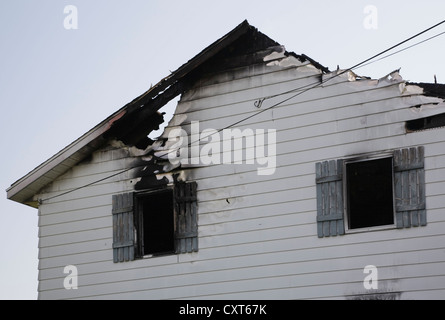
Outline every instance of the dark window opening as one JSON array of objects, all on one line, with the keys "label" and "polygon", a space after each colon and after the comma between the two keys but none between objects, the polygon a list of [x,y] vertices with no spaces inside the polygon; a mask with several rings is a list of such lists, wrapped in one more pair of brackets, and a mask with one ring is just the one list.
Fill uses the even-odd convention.
[{"label": "dark window opening", "polygon": [[167,254],[175,251],[174,246],[174,217],[173,194],[173,190],[165,190],[167,191],[137,195],[137,218],[139,227],[137,231],[138,256],[155,255]]},{"label": "dark window opening", "polygon": [[346,166],[347,182],[348,220],[349,229],[353,229],[389,225],[394,224],[393,185],[393,173],[392,158],[381,159],[348,163]]},{"label": "dark window opening", "polygon": [[436,128],[443,127],[445,126],[445,114],[438,114],[440,115],[436,115],[424,118],[413,120],[407,121],[406,124],[406,128],[407,132],[413,132],[423,130]]}]

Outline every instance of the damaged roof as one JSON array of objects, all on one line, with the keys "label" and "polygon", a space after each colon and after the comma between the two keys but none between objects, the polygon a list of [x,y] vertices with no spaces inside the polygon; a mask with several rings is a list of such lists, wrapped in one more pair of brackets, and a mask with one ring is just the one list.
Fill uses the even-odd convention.
[{"label": "damaged roof", "polygon": [[[163,114],[158,111],[171,100],[187,91],[200,79],[207,74],[239,67],[243,67],[258,63],[264,63],[263,58],[271,53],[278,52],[297,59],[303,62],[307,61],[323,73],[330,73],[329,69],[307,56],[285,51],[283,46],[260,32],[246,20],[221,38],[213,43],[169,75],[161,79],[158,83],[111,115],[88,132],[14,183],[6,190],[8,199],[34,207],[38,207],[38,203],[33,200],[34,195],[38,194],[41,189],[74,166],[89,156],[107,142],[114,139],[121,141],[126,145],[144,149],[154,142],[147,137],[151,132],[158,129],[160,124],[164,122]],[[439,97],[445,97],[445,85],[438,85],[431,87],[427,84],[421,84],[426,93]]]},{"label": "damaged roof", "polygon": [[[192,59],[164,78],[144,93],[127,104],[72,143],[10,186],[6,191],[8,199],[35,207],[39,205],[33,200],[33,196],[38,193],[41,189],[84,159],[111,139],[117,139],[130,146],[135,146],[143,149],[153,142],[147,137],[150,132],[158,129],[163,120],[163,114],[157,111],[171,100],[184,92],[200,77],[206,73],[257,63],[267,54],[272,52],[281,45],[260,32],[245,20],[233,30],[206,48]],[[298,56],[302,61],[309,60],[325,71],[329,70],[306,56]],[[264,55],[258,56],[252,53],[264,50]]]}]

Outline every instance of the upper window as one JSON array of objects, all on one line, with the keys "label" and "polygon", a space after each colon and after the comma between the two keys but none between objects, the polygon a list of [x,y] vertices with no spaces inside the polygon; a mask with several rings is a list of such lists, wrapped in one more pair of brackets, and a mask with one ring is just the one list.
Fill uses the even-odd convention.
[{"label": "upper window", "polygon": [[424,161],[424,147],[396,150],[389,156],[356,160],[334,160],[316,163],[317,203],[317,219],[318,237],[324,237],[340,235],[345,234],[345,229],[352,230],[394,225],[398,228],[406,228],[426,225],[425,184]]},{"label": "upper window", "polygon": [[113,195],[113,256],[114,262],[130,261],[139,258],[178,253],[184,253],[198,251],[197,212],[196,183],[175,182],[174,188],[151,191]]},{"label": "upper window", "polygon": [[135,215],[137,240],[137,251],[136,255],[140,257],[151,255],[158,255],[172,253],[174,252],[174,218],[173,189],[167,189],[161,192],[141,193],[136,194],[136,206]]}]

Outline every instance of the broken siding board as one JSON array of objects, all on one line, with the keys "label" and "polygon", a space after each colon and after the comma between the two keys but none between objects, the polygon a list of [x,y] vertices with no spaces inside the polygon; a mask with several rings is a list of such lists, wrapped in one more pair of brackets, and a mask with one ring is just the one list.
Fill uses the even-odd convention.
[{"label": "broken siding board", "polygon": [[[202,98],[213,97],[220,94],[229,93],[231,88],[232,83],[236,84],[235,88],[257,88],[266,89],[269,91],[275,91],[275,93],[285,92],[303,87],[294,82],[305,79],[310,79],[304,86],[315,86],[314,90],[320,90],[325,92],[320,92],[323,97],[325,93],[333,93],[329,89],[339,85],[343,88],[337,88],[332,95],[342,94],[367,90],[384,90],[391,87],[394,88],[395,95],[400,96],[399,86],[400,82],[396,82],[379,85],[374,80],[354,81],[351,82],[343,78],[337,83],[330,82],[321,87],[319,74],[306,67],[301,67],[295,69],[293,74],[286,70],[280,73],[276,71],[273,75],[259,76],[253,74],[240,81],[236,81],[212,85],[211,87],[201,86],[194,88],[187,94],[183,95],[182,101],[196,101]],[[282,88],[272,89],[278,85]],[[201,95],[199,94],[209,92],[208,94]],[[262,82],[256,79],[264,79]],[[230,73],[228,76],[233,77]]]},{"label": "broken siding board", "polygon": [[[314,101],[321,101],[334,98],[336,103],[330,107],[333,108],[337,107],[348,101],[361,101],[365,99],[380,100],[387,98],[396,98],[415,101],[413,106],[428,102],[431,103],[431,99],[411,97],[401,97],[398,83],[389,84],[383,87],[378,87],[374,85],[354,84],[354,82],[343,82],[323,87],[316,87],[306,92],[291,101],[300,103]],[[319,82],[315,81],[312,77],[299,79],[291,78],[288,80],[266,86],[246,88],[245,90],[239,91],[234,95],[229,92],[223,94],[195,99],[184,97],[179,102],[179,111],[184,103],[187,104],[187,111],[194,119],[198,110],[206,110],[212,113],[216,108],[242,102],[250,99],[245,98],[257,95],[256,99],[270,95],[280,94],[291,91],[287,96],[295,95],[295,89],[302,87],[316,86]],[[286,95],[274,99],[277,100],[283,100]],[[231,113],[223,113],[220,115],[225,116]],[[295,85],[296,81],[300,82]],[[286,105],[292,104],[288,102]]]},{"label": "broken siding board", "polygon": [[243,79],[231,81],[229,82],[206,86],[201,86],[195,89],[191,88],[184,97],[182,101],[194,101],[207,98],[214,98],[223,95],[233,95],[233,93],[244,93],[247,95],[254,90],[260,89],[266,91],[273,91],[280,92],[281,86],[292,86],[295,88],[304,87],[311,84],[317,84],[320,82],[319,78],[319,74],[315,73],[302,75],[297,72],[293,74],[276,73],[270,77],[269,75],[265,76],[250,76]]},{"label": "broken siding board", "polygon": [[[271,112],[269,111],[254,117],[249,123],[242,123],[236,126],[240,129],[251,128],[252,124],[256,124],[254,128],[260,128],[265,129],[276,128],[278,133],[286,134],[286,137],[291,137],[290,133],[293,131],[301,131],[304,137],[310,137],[315,133],[319,132],[319,135],[327,135],[330,131],[339,132],[345,132],[359,129],[363,129],[364,125],[368,128],[377,127],[387,124],[403,123],[412,117],[412,113],[405,109],[388,111],[378,110],[373,106],[380,102],[372,102],[369,106],[366,104],[362,107],[355,105],[345,106],[338,110],[334,109],[324,111],[307,113],[305,110],[311,110],[311,106],[294,106],[302,109],[294,109],[290,106],[285,108],[278,108],[273,110],[274,121],[272,125],[270,118]],[[216,125],[216,121],[206,121],[199,121],[199,126],[201,130],[207,128],[218,128],[222,125]],[[190,123],[185,123],[184,127],[186,131],[189,131]],[[401,132],[405,133],[405,128],[396,128]],[[250,115],[254,114],[255,110],[252,107]],[[237,117],[235,117],[231,120],[234,122]],[[301,140],[302,136],[296,136]],[[385,121],[381,122],[383,116]],[[295,113],[301,111],[299,115]],[[315,129],[314,133],[311,129]]]},{"label": "broken siding board", "polygon": [[[330,135],[335,134],[338,139],[342,139],[342,136],[348,135],[353,136],[348,139],[354,141],[368,139],[375,137],[386,136],[400,134],[406,135],[402,127],[403,120],[399,119],[401,112],[394,111],[386,115],[387,123],[376,124],[381,114],[371,116],[363,115],[345,120],[333,121],[335,113],[326,115],[322,114],[319,115],[311,114],[311,120],[296,117],[280,120],[273,124],[273,128],[281,128],[277,131],[278,143],[303,141],[299,143],[304,143],[307,139],[318,140],[326,140],[326,134]],[[320,125],[312,126],[311,123],[317,121],[321,122],[324,118],[326,120],[324,125]],[[242,131],[248,126],[245,125],[236,127]],[[201,131],[208,127],[201,124],[199,128]],[[269,122],[263,125],[270,128],[271,123]],[[361,132],[362,136],[356,136]],[[221,134],[220,139],[224,137]],[[292,137],[298,137],[293,140]],[[369,136],[364,136],[365,133]],[[364,127],[364,120],[366,126]]]},{"label": "broken siding board", "polygon": [[[278,82],[287,81],[298,78],[310,77],[316,74],[316,70],[309,70],[309,68],[304,68],[307,72],[302,72],[304,65],[297,68],[293,67],[285,69],[275,66],[268,67],[263,64],[256,64],[246,67],[242,67],[231,71],[217,72],[200,79],[198,84],[194,86],[191,90],[202,88],[216,87],[219,84],[224,85],[232,82],[238,84],[238,82],[248,78],[259,79],[263,79],[265,82],[257,84],[258,88],[262,85],[273,84],[274,81]],[[185,93],[183,98],[187,99],[187,93]]]},{"label": "broken siding board", "polygon": [[[325,93],[321,88],[319,92],[315,89],[305,94],[301,95],[274,108],[274,110],[279,114],[278,118],[283,118],[298,115],[298,111],[303,112],[308,109],[312,113],[337,109],[346,106],[355,106],[371,102],[383,101],[397,96],[389,90],[376,91],[376,93],[364,95],[364,92],[351,92],[340,95],[330,95]],[[199,103],[202,107],[191,110],[189,109],[187,113],[190,119],[203,122],[203,126],[214,127],[215,120],[223,120],[229,122],[236,118],[242,118],[252,112],[258,112],[253,104],[256,100],[269,95],[276,94],[276,92],[267,92],[262,90],[248,95],[240,93],[240,97],[237,99],[230,95],[225,99],[223,95],[216,99],[200,99]],[[267,100],[262,104],[266,107],[278,103],[293,95],[288,94]],[[260,114],[250,121],[256,123],[269,120]],[[405,104],[399,103],[396,106],[407,108],[416,104],[409,104],[409,99]],[[290,87],[288,88],[282,88],[280,92],[294,89]],[[295,108],[301,108],[301,110],[295,110]],[[198,102],[193,103],[195,106]],[[293,107],[293,109],[288,108]],[[405,113],[410,114],[410,112]]]}]

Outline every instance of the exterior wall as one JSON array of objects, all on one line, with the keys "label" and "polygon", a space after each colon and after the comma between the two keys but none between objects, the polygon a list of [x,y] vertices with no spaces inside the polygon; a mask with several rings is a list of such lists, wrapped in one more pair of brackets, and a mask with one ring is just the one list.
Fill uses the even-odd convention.
[{"label": "exterior wall", "polygon": [[[241,129],[277,129],[277,167],[273,175],[258,175],[259,164],[247,165],[223,164],[184,169],[187,179],[198,182],[199,252],[144,259],[113,264],[111,198],[113,194],[132,191],[135,183],[129,171],[100,183],[45,202],[39,208],[39,282],[39,299],[85,298],[97,299],[342,299],[370,293],[363,286],[365,265],[378,266],[379,286],[377,293],[397,293],[401,299],[445,299],[445,154],[444,129],[405,134],[405,121],[430,113],[445,111],[441,106],[415,113],[410,107],[439,100],[417,96],[416,87],[406,87],[396,74],[380,80],[355,80],[352,74],[345,74],[237,125]],[[357,233],[322,239],[317,238],[315,162],[420,145],[425,147],[426,192],[428,226],[401,230],[393,229]],[[179,125],[190,132],[190,121],[199,121],[200,130],[224,128],[259,111],[254,105],[254,100],[321,81],[319,71],[311,66],[283,66],[283,60],[267,65],[256,65],[207,77],[182,97],[170,127]],[[121,171],[134,163],[128,148],[109,148],[96,152],[90,160],[78,165],[50,185],[38,198],[44,199]],[[79,271],[78,290],[64,290],[64,267],[68,265],[75,265]],[[296,93],[265,99],[262,111]]]}]

